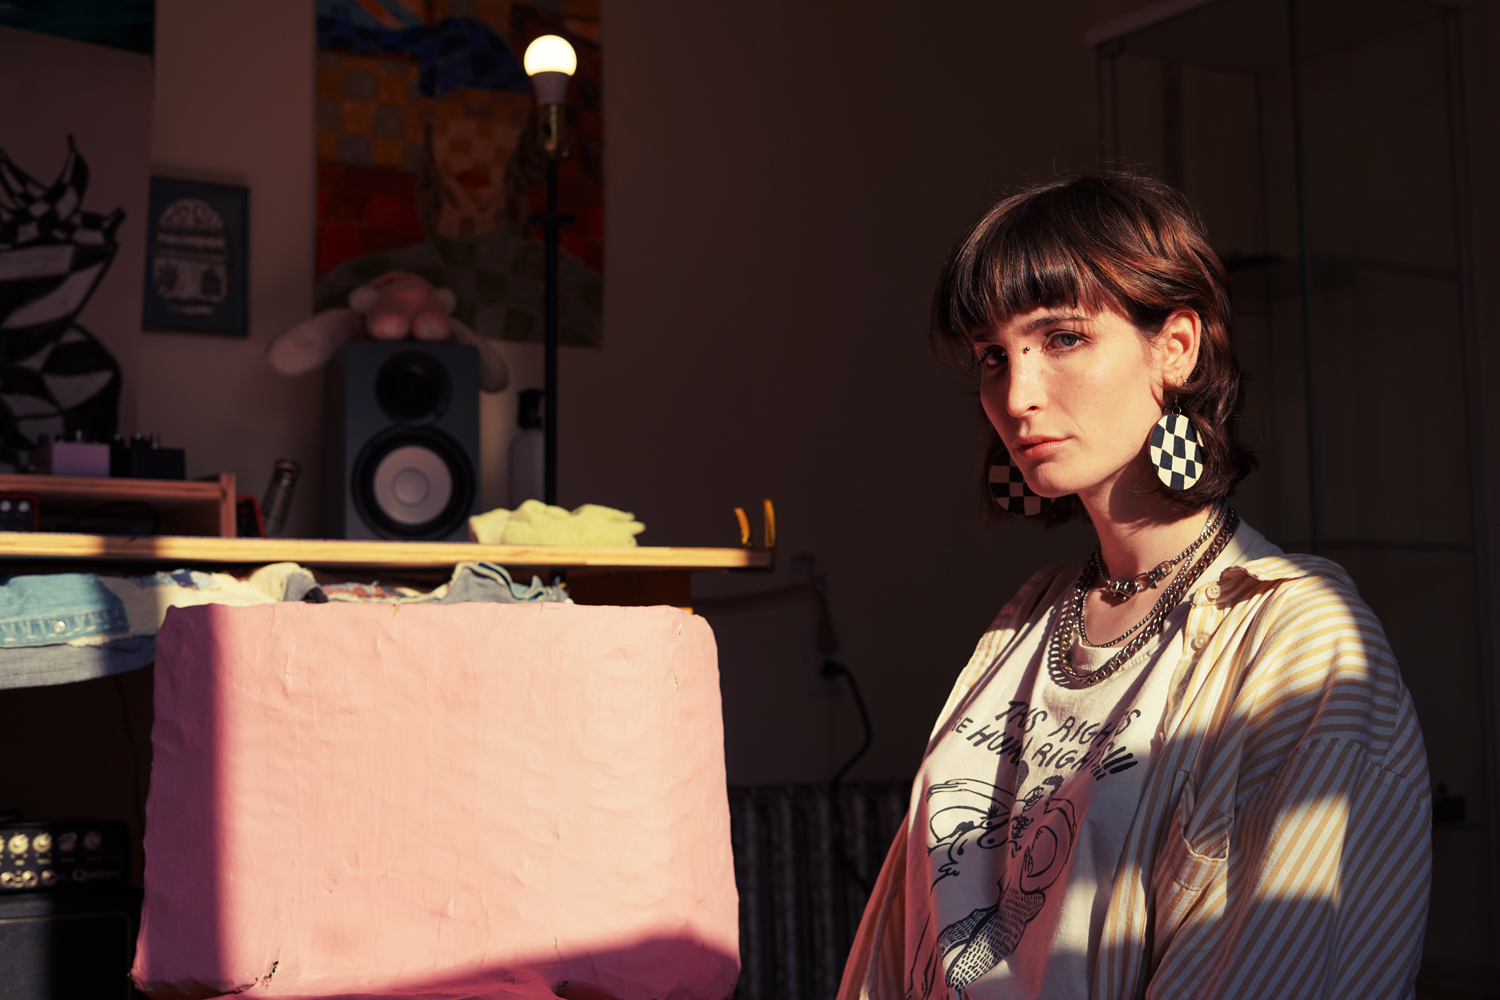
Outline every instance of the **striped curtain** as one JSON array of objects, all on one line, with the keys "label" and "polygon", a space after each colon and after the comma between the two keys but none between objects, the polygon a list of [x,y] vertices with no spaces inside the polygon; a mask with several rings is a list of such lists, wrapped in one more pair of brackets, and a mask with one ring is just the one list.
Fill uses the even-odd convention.
[{"label": "striped curtain", "polygon": [[[734,1000],[832,1000],[837,991],[843,966],[866,901],[865,885],[872,883],[907,808],[911,780],[842,784],[834,797],[827,785],[777,785],[730,787],[729,794],[735,874],[739,896],[741,973]],[[843,844],[842,860],[835,843]]]}]

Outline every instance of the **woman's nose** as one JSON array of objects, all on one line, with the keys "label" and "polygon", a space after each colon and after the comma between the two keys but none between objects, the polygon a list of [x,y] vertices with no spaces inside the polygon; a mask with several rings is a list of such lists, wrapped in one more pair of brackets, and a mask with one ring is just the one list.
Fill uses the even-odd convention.
[{"label": "woman's nose", "polygon": [[1005,404],[1007,412],[1013,417],[1018,418],[1039,408],[1045,400],[1039,362],[1023,354],[1011,361],[1005,391]]}]

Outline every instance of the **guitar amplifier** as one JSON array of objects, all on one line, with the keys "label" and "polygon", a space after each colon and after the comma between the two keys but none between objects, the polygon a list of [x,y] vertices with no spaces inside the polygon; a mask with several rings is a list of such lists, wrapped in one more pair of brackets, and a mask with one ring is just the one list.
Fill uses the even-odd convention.
[{"label": "guitar amplifier", "polygon": [[61,891],[0,894],[0,1000],[144,1000],[130,985],[129,972],[133,960],[141,906],[140,889],[92,886]]},{"label": "guitar amplifier", "polygon": [[125,887],[130,881],[130,838],[125,822],[105,820],[60,820],[43,822],[20,822],[0,824],[0,897],[11,893],[68,891],[91,886]]}]

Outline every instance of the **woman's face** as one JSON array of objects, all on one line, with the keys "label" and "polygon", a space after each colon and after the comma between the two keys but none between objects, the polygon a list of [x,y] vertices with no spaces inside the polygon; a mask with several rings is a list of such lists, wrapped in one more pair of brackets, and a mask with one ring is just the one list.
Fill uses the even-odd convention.
[{"label": "woman's face", "polygon": [[1172,313],[1160,334],[1150,341],[1123,316],[1111,310],[1096,313],[1082,308],[1040,308],[1014,317],[976,337],[981,399],[985,412],[1034,492],[1050,497],[1087,493],[1114,482],[1131,463],[1142,458],[1151,427],[1161,416],[1161,386],[1183,382],[1196,362],[1199,332],[1198,316],[1189,309]]}]

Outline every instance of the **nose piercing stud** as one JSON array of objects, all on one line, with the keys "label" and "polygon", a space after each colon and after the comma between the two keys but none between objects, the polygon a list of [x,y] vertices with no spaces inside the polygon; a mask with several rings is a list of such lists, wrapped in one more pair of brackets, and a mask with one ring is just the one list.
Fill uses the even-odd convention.
[{"label": "nose piercing stud", "polygon": [[1023,347],[1023,355],[1028,354],[1030,349],[1029,347],[1025,347],[1024,349]]}]

